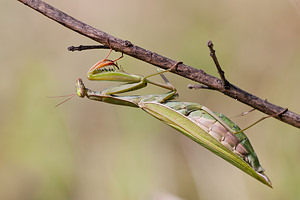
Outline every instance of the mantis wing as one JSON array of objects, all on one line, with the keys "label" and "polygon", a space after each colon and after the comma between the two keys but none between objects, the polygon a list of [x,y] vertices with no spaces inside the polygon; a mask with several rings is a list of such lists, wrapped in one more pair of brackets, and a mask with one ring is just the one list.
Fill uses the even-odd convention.
[{"label": "mantis wing", "polygon": [[222,158],[264,184],[272,188],[271,182],[263,172],[258,173],[247,163],[240,157],[227,148],[214,138],[192,121],[182,114],[171,108],[159,103],[151,102],[142,102],[138,104],[142,109],[156,118],[162,121],[168,125],[176,129],[210,151]]}]

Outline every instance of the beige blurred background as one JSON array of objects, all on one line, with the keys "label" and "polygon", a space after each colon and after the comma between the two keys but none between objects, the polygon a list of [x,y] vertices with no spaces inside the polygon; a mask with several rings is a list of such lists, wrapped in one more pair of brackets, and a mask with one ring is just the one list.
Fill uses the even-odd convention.
[{"label": "beige blurred background", "polygon": [[[261,162],[273,184],[274,190],[265,186],[169,127],[138,109],[124,107],[75,98],[57,108],[53,107],[63,99],[51,99],[46,97],[73,93],[76,78],[82,77],[87,86],[98,91],[113,84],[108,82],[91,82],[86,80],[86,73],[90,66],[107,55],[107,50],[97,50],[71,53],[66,50],[69,45],[94,44],[96,43],[67,29],[17,1],[3,1],[0,14],[1,34],[0,56],[1,60],[0,139],[0,199],[11,200],[58,200],[109,199],[127,200],[144,199],[172,200],[181,199],[300,199],[300,130],[273,119],[269,119],[255,126],[246,132]],[[137,45],[218,76],[206,46],[208,39],[214,42],[218,57],[229,81],[245,90],[271,102],[299,113],[300,35],[300,2],[295,0],[285,1],[191,0],[185,1],[163,0],[142,1],[136,0],[121,0],[105,1],[87,0],[83,1],[75,0],[70,1],[48,0],[50,4],[78,19],[119,38],[128,40]],[[167,76],[179,91],[181,101],[197,102],[228,116],[233,116],[252,109],[217,92],[204,90],[196,91],[187,89],[187,85],[193,82],[169,73]],[[126,56],[118,62],[129,72],[146,75],[155,72],[155,67]],[[246,127],[264,115],[257,111],[243,117],[233,119],[242,127]],[[155,87],[149,87],[134,94],[147,94],[165,92]],[[111,58],[118,57],[119,53],[113,53]]]}]

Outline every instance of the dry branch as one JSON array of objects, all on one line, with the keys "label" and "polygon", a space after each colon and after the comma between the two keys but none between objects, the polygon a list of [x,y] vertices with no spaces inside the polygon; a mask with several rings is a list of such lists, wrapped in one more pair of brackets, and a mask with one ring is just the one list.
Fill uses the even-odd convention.
[{"label": "dry branch", "polygon": [[[100,30],[94,28],[82,22],[39,0],[17,0],[19,1],[66,27],[102,44],[107,45],[107,40],[112,49],[123,53],[127,55],[164,69],[167,69],[171,67],[177,62],[168,58],[135,45],[128,41],[119,39]],[[174,73],[205,85],[209,88],[219,91],[230,97],[250,106],[268,115],[273,115],[284,110],[285,108],[275,105],[265,100],[259,98],[231,84],[225,88],[223,82],[219,79],[206,73],[202,70],[198,70],[189,66],[180,63],[175,71],[171,71]],[[294,126],[300,128],[300,115],[297,114],[290,111],[287,111],[282,114],[274,117],[284,122]]]}]

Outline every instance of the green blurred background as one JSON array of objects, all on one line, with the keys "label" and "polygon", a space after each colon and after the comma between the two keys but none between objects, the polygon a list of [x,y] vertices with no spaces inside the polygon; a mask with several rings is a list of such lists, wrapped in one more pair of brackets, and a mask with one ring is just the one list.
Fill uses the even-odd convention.
[{"label": "green blurred background", "polygon": [[[108,82],[91,82],[86,80],[86,71],[95,63],[107,54],[107,50],[98,50],[68,53],[67,46],[96,43],[52,21],[17,1],[3,1],[0,14],[1,32],[1,42],[0,55],[1,60],[0,141],[0,199],[12,200],[116,199],[120,200],[147,199],[170,200],[187,199],[300,199],[300,131],[273,118],[260,123],[246,132],[259,157],[262,165],[273,183],[274,189],[270,189],[187,138],[176,131],[138,109],[124,107],[75,98],[57,108],[53,108],[62,99],[51,99],[46,97],[73,93],[76,78],[82,77],[87,86],[98,91],[113,84]],[[48,0],[50,4],[78,19],[110,34],[189,65],[204,70],[208,73],[218,76],[205,43],[210,39],[214,42],[218,57],[229,81],[245,90],[271,102],[299,113],[300,35],[300,0],[280,1],[195,0],[181,1],[171,0],[159,1],[120,0],[106,1],[87,0],[83,1],[75,0],[70,1]],[[181,101],[197,102],[228,116],[233,116],[251,109],[250,108],[217,92],[204,90],[196,91],[187,89],[187,85],[193,82],[175,75],[167,74],[170,80],[179,91]],[[146,75],[155,72],[155,67],[126,56],[118,62],[129,72]],[[245,127],[265,115],[257,111],[243,117],[233,118],[241,127]],[[164,91],[151,86],[135,93],[142,94],[160,93]],[[118,57],[120,53],[113,53],[112,58]]]}]

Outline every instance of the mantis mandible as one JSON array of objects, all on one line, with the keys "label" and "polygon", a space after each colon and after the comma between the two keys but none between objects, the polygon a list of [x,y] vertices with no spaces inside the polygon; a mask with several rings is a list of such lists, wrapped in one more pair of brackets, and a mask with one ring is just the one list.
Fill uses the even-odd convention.
[{"label": "mantis mandible", "polygon": [[[177,130],[218,156],[224,159],[235,166],[267,186],[272,187],[271,183],[260,164],[255,152],[247,137],[235,123],[225,116],[219,113],[212,111],[206,107],[196,103],[183,102],[179,101],[172,101],[178,96],[175,88],[170,83],[163,74],[170,71],[176,67],[180,62],[176,63],[172,68],[152,74],[148,76],[142,76],[127,73],[120,67],[116,63],[121,57],[115,60],[111,60],[107,59],[112,49],[105,58],[97,63],[89,70],[87,75],[89,80],[100,80],[126,82],[123,84],[108,88],[101,91],[94,91],[86,88],[81,79],[78,79],[76,83],[76,93],[81,98],[86,97],[92,100],[100,101],[108,103],[139,108]],[[148,83],[170,90],[164,94],[137,96],[117,96],[116,94],[124,93],[146,87]],[[160,75],[166,84],[150,81],[149,78],[156,75]]]}]

